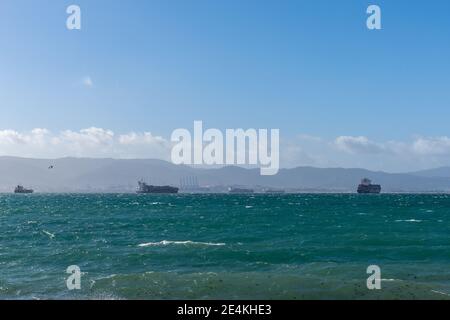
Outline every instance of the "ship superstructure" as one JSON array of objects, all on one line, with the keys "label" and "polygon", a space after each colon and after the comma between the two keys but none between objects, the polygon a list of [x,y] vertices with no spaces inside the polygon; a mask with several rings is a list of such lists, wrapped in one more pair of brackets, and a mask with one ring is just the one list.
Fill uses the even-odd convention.
[{"label": "ship superstructure", "polygon": [[357,192],[361,194],[368,194],[366,193],[373,194],[379,194],[381,191],[381,185],[377,184],[372,184],[371,180],[367,178],[363,178],[358,186]]},{"label": "ship superstructure", "polygon": [[29,189],[25,188],[21,185],[19,185],[15,187],[14,192],[14,193],[19,194],[30,194],[34,192],[34,190],[33,189]]}]

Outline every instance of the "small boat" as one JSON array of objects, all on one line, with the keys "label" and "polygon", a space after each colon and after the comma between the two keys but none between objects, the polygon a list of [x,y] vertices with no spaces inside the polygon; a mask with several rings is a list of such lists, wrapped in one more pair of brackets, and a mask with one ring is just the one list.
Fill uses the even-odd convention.
[{"label": "small boat", "polygon": [[20,185],[19,185],[14,189],[14,193],[19,194],[30,194],[34,192],[34,190],[32,189],[27,189]]}]

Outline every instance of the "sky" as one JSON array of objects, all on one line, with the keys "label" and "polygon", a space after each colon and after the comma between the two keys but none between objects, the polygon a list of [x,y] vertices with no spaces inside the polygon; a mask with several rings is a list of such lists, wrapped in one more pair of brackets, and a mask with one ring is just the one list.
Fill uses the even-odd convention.
[{"label": "sky", "polygon": [[[0,155],[8,155],[45,158],[71,156],[168,159],[171,132],[178,128],[192,129],[194,120],[202,120],[206,128],[280,128],[281,166],[357,167],[396,172],[401,172],[450,165],[450,133],[448,129],[450,110],[450,2],[443,0],[394,1],[256,0],[137,0],[131,1],[107,0],[1,0],[0,5]],[[366,26],[367,6],[377,4],[382,11],[382,30],[369,30]],[[74,3],[81,8],[81,30],[68,30],[66,8]]]}]

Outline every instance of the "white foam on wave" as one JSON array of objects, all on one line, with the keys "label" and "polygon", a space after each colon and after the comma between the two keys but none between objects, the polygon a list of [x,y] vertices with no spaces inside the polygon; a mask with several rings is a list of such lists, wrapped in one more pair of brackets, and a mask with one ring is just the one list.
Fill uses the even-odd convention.
[{"label": "white foam on wave", "polygon": [[50,239],[53,239],[55,236],[56,235],[45,230],[42,230],[43,233],[50,237]]},{"label": "white foam on wave", "polygon": [[408,220],[396,220],[396,222],[413,222],[418,223],[422,222],[422,220],[410,219]]},{"label": "white foam on wave", "polygon": [[400,281],[402,280],[394,279],[388,278],[390,279],[379,279],[382,281],[389,282]]},{"label": "white foam on wave", "polygon": [[155,242],[143,243],[139,244],[138,247],[160,246],[177,245],[193,245],[212,246],[222,246],[226,245],[225,243],[221,243],[201,242],[196,242],[188,240],[189,241],[175,241],[163,240],[159,242]]},{"label": "white foam on wave", "polygon": [[447,296],[450,296],[450,294],[440,291],[436,290],[431,290],[431,292]]},{"label": "white foam on wave", "polygon": [[88,298],[91,300],[98,301],[107,300],[105,301],[112,300],[110,301],[119,300],[124,300],[124,299],[112,293],[104,292],[100,293],[98,293]]}]

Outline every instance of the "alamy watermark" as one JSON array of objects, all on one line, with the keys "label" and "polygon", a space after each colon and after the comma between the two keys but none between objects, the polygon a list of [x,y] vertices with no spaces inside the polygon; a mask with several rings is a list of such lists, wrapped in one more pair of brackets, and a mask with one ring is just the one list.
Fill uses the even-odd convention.
[{"label": "alamy watermark", "polygon": [[67,7],[66,12],[66,13],[70,15],[68,16],[66,22],[66,26],[68,30],[81,30],[81,8],[77,5],[71,5]]},{"label": "alamy watermark", "polygon": [[370,275],[367,280],[366,284],[368,289],[371,290],[380,290],[381,288],[381,270],[379,266],[375,265],[369,265],[366,271],[368,275],[369,273]]},{"label": "alamy watermark", "polygon": [[70,274],[66,281],[66,285],[68,290],[80,290],[81,288],[81,270],[79,266],[75,265],[71,265],[66,269],[66,273]]},{"label": "alamy watermark", "polygon": [[274,175],[278,173],[279,169],[279,129],[246,129],[226,129],[225,134],[218,129],[209,129],[203,131],[203,121],[194,121],[194,131],[192,136],[190,131],[186,129],[178,129],[174,130],[171,136],[171,141],[175,143],[172,149],[171,155],[171,159],[174,164],[197,165],[255,165],[260,166],[260,175]]},{"label": "alamy watermark", "polygon": [[[79,5],[73,4],[67,7],[66,12],[69,16],[67,17],[66,24],[67,29],[72,30],[81,30],[81,9]],[[380,6],[372,4],[368,6],[366,12],[369,16],[366,21],[366,25],[369,30],[381,30],[381,10]]]},{"label": "alamy watermark", "polygon": [[371,30],[381,30],[381,8],[377,5],[371,5],[366,9],[367,14],[371,14],[370,15],[367,19],[366,24],[368,29]]}]

